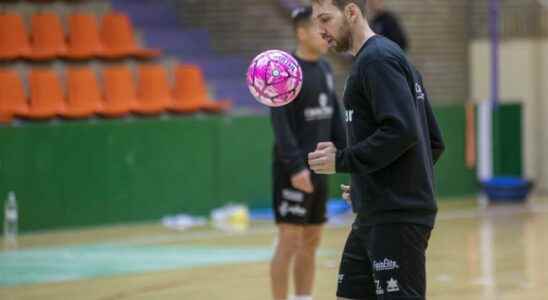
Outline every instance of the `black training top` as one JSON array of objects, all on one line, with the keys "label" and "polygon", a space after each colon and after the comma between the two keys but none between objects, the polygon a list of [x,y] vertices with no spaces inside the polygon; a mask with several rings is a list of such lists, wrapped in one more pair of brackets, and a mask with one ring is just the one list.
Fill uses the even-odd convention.
[{"label": "black training top", "polygon": [[333,77],[330,66],[325,60],[307,61],[300,59],[294,55],[303,70],[303,85],[300,93],[294,101],[284,106],[271,109],[271,119],[275,137],[274,150],[274,161],[283,164],[290,175],[297,173],[307,167],[306,159],[309,152],[313,152],[319,142],[334,141],[335,145],[342,147],[346,146],[344,124],[341,110],[337,100],[334,88]]},{"label": "black training top", "polygon": [[336,158],[336,171],[351,173],[351,193],[353,208],[358,214],[358,220],[366,225],[397,222],[421,224],[432,227],[434,223],[437,207],[434,197],[434,182],[433,165],[443,152],[444,144],[419,73],[407,60],[402,50],[393,42],[381,36],[377,35],[369,39],[362,47],[356,56],[346,83],[344,98],[349,136],[349,145],[346,149],[338,150]]}]

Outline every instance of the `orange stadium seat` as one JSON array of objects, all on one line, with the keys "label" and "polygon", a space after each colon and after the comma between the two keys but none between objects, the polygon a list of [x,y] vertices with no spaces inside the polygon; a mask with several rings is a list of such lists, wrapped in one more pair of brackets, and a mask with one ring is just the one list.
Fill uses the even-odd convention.
[{"label": "orange stadium seat", "polygon": [[67,88],[67,96],[66,109],[62,114],[63,117],[70,118],[84,118],[89,117],[101,111],[102,105],[102,99],[97,80],[96,75],[92,69],[85,67],[74,67],[69,69],[68,73]]},{"label": "orange stadium seat", "polygon": [[158,114],[166,110],[173,100],[172,98],[170,86],[168,81],[166,69],[161,64],[146,64],[140,66],[139,71],[138,104],[133,111],[140,114]]},{"label": "orange stadium seat", "polygon": [[96,17],[92,14],[76,13],[69,17],[69,29],[68,46],[67,57],[74,59],[84,59],[102,55],[103,48],[101,43],[97,21]]},{"label": "orange stadium seat", "polygon": [[195,112],[199,110],[202,110],[210,112],[219,112],[229,110],[232,106],[231,102],[227,100],[219,101],[214,101],[209,98],[205,81],[201,69],[195,65],[179,65],[175,71],[174,103],[170,107],[170,111],[185,113]]},{"label": "orange stadium seat", "polygon": [[13,14],[0,14],[0,59],[7,60],[28,56],[30,54],[31,50],[29,43],[27,32],[22,19],[19,15]]},{"label": "orange stadium seat", "polygon": [[136,93],[132,73],[128,67],[120,65],[121,66],[114,66],[108,67],[103,70],[104,94],[104,98],[103,107],[99,114],[108,117],[119,117],[127,115],[136,105]]},{"label": "orange stadium seat", "polygon": [[32,30],[31,33],[31,42],[32,48],[31,59],[44,60],[51,59],[65,55],[66,51],[65,36],[62,24],[60,18],[55,13],[49,12],[41,12],[32,16],[31,25]]},{"label": "orange stadium seat", "polygon": [[9,123],[14,115],[23,114],[27,112],[28,106],[22,82],[16,71],[7,69],[0,69],[0,123]]},{"label": "orange stadium seat", "polygon": [[56,73],[53,69],[33,69],[29,75],[30,97],[29,109],[22,116],[33,119],[45,119],[52,118],[63,113],[65,109],[64,100],[64,95],[61,83]]},{"label": "orange stadium seat", "polygon": [[104,15],[101,28],[101,37],[105,51],[102,56],[109,58],[119,58],[129,56],[134,56],[140,58],[152,58],[161,55],[161,51],[150,49],[144,49],[139,46],[135,40],[133,27],[127,15],[121,13],[114,12]]}]

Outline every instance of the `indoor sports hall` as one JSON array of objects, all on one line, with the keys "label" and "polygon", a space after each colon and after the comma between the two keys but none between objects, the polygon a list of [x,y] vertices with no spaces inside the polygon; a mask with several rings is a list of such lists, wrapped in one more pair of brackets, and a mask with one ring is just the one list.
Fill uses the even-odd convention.
[{"label": "indoor sports hall", "polygon": [[[68,299],[81,300],[159,299],[212,300],[242,300],[271,299],[269,265],[278,239],[272,207],[273,132],[268,107],[255,100],[248,87],[245,76],[252,59],[264,50],[277,49],[292,53],[296,46],[291,13],[311,1],[297,0],[0,0],[0,188],[2,239],[0,243],[0,300]],[[548,300],[548,0],[384,0],[384,9],[397,16],[407,37],[406,56],[420,71],[445,142],[445,152],[435,166],[435,187],[439,213],[427,247],[427,300]],[[350,182],[347,174],[329,175],[328,218],[316,257],[313,300],[335,299],[341,253],[355,217],[350,206],[341,197],[340,185]],[[326,57],[333,69],[334,87],[341,101],[347,75],[354,59],[349,55],[330,52]]]}]

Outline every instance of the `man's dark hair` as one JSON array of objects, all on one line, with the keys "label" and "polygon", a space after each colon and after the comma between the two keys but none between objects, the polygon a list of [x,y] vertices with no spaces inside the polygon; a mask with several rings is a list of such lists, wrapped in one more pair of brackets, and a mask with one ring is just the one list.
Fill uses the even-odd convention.
[{"label": "man's dark hair", "polygon": [[296,29],[303,26],[307,26],[311,23],[312,15],[313,11],[311,6],[306,6],[298,8],[297,8],[292,11],[291,16],[293,21],[293,25],[295,29]]},{"label": "man's dark hair", "polygon": [[322,3],[325,1],[331,1],[331,3],[337,7],[342,11],[348,4],[352,3],[358,6],[364,17],[366,16],[366,4],[367,0],[312,0],[312,2],[317,3]]}]

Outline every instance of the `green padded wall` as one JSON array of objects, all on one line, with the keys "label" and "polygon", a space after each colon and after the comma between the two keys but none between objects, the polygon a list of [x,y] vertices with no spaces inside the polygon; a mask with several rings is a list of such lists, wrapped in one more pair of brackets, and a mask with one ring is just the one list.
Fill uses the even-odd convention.
[{"label": "green padded wall", "polygon": [[173,119],[148,119],[89,122],[85,121],[41,124],[37,123],[16,127],[0,128],[0,138],[3,142],[0,170],[0,194],[5,195],[10,190],[16,190],[20,213],[20,225],[23,230],[31,230],[69,226],[77,226],[137,221],[155,219],[169,213],[189,211],[196,213],[207,213],[214,197],[214,162],[213,158],[215,139],[216,123],[208,118],[177,118]]},{"label": "green padded wall", "polygon": [[269,119],[264,116],[250,116],[235,118],[223,118],[218,120],[218,134],[216,148],[216,184],[210,188],[216,189],[216,196],[221,206],[223,202],[240,202],[245,201],[252,207],[264,207],[270,205],[271,192],[271,164],[272,142],[272,132]]},{"label": "green padded wall", "polygon": [[434,108],[435,115],[440,126],[445,143],[445,152],[437,163],[435,169],[436,191],[439,196],[446,197],[467,196],[476,193],[478,189],[475,169],[470,169],[466,167],[465,160],[465,133],[466,123],[464,106],[458,105],[448,105],[446,106],[438,106]]},{"label": "green padded wall", "polygon": [[522,176],[522,108],[520,103],[504,103],[496,108],[493,115],[493,171],[496,176]]},{"label": "green padded wall", "polygon": [[[230,117],[208,116],[173,117],[38,123],[29,123],[17,126],[0,127],[0,193],[2,200],[9,190],[16,190],[20,212],[20,225],[23,231],[67,227],[155,220],[167,214],[184,213],[207,215],[211,209],[229,202],[244,202],[253,207],[269,207],[271,197],[271,170],[272,132],[268,116],[240,116]],[[437,191],[440,196],[463,196],[473,194],[477,191],[475,171],[466,168],[464,162],[465,119],[463,106],[443,106],[434,108],[448,146],[446,152],[436,167]],[[347,175],[332,176],[330,184],[332,196],[339,196],[338,184],[348,182]]]}]

